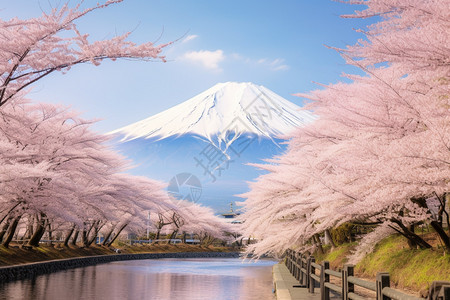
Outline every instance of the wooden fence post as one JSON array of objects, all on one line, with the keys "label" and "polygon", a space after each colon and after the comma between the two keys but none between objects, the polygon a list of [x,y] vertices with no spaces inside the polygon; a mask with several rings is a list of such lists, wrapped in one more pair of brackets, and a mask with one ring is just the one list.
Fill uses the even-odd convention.
[{"label": "wooden fence post", "polygon": [[450,298],[450,288],[448,285],[447,287],[443,287],[444,291],[443,289],[443,299],[445,300],[449,300]]},{"label": "wooden fence post", "polygon": [[288,264],[289,258],[289,250],[290,249],[286,250],[285,255],[285,265],[289,270],[288,266],[289,262]]},{"label": "wooden fence post", "polygon": [[296,259],[297,255],[297,252],[296,251],[292,251],[291,262],[291,275],[292,273],[295,277],[296,267],[294,263]]},{"label": "wooden fence post", "polygon": [[301,253],[299,252],[298,251],[296,258],[295,263],[296,261],[296,273],[294,277],[296,278],[296,280],[300,282],[301,271],[300,268]]},{"label": "wooden fence post", "polygon": [[310,293],[314,293],[315,280],[311,277],[311,274],[315,274],[315,269],[312,264],[313,263],[315,262],[315,258],[312,256],[311,256],[308,261],[309,263],[308,273],[309,283],[309,291]]},{"label": "wooden fence post", "polygon": [[388,273],[384,272],[378,272],[376,276],[376,286],[377,300],[390,300],[390,298],[386,296],[384,296],[382,292],[383,288],[388,287],[390,287],[390,278]]},{"label": "wooden fence post", "polygon": [[354,275],[354,265],[347,264],[343,266],[345,267],[342,271],[342,299],[344,300],[348,300],[348,293],[354,293],[354,284],[348,282],[348,277]]},{"label": "wooden fence post", "polygon": [[325,283],[330,282],[330,275],[325,273],[325,271],[329,269],[329,261],[324,261],[321,266],[321,281],[320,285],[321,295],[321,300],[329,300],[330,298],[330,292],[329,288],[325,287]]},{"label": "wooden fence post", "polygon": [[308,268],[307,263],[308,262],[306,257],[304,254],[302,257],[302,261],[301,268],[304,268],[306,271],[306,273],[303,273],[302,271],[302,286],[303,284],[306,288],[308,285],[308,279],[307,272]]},{"label": "wooden fence post", "polygon": [[291,257],[291,251],[289,248],[287,252],[286,265],[289,271],[291,271],[291,265],[290,261]]},{"label": "wooden fence post", "polygon": [[307,287],[309,291],[310,277],[310,264],[311,258],[309,258],[311,257],[307,258],[306,265],[305,267],[306,271],[305,277],[306,279],[305,284],[306,282],[306,289]]},{"label": "wooden fence post", "polygon": [[289,256],[289,261],[288,268],[291,273],[292,273],[292,250],[289,251],[289,254],[288,258]]}]

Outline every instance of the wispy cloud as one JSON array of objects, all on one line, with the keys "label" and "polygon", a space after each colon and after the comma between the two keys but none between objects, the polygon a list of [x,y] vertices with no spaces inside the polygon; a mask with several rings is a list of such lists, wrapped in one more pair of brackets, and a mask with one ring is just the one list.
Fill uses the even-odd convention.
[{"label": "wispy cloud", "polygon": [[189,36],[185,36],[187,37],[183,39],[182,43],[186,43],[199,37],[197,36],[199,35],[187,35]]},{"label": "wispy cloud", "polygon": [[277,58],[272,60],[266,59],[268,58],[262,58],[264,59],[259,59],[257,62],[258,64],[266,66],[270,68],[271,70],[276,71],[286,70],[290,68],[289,67],[286,63],[285,65],[285,60],[281,58]]},{"label": "wispy cloud", "polygon": [[197,51],[192,51],[185,53],[182,57],[182,59],[195,63],[199,63],[207,69],[215,71],[221,71],[223,70],[219,67],[219,63],[223,61],[226,57],[221,49],[214,51],[203,50]]},{"label": "wispy cloud", "polygon": [[290,67],[286,64],[284,59],[280,58],[273,59],[263,58],[258,59],[250,58],[244,56],[238,53],[232,53],[229,57],[234,60],[240,61],[247,64],[258,65],[263,67],[272,71],[279,71],[288,70]]}]

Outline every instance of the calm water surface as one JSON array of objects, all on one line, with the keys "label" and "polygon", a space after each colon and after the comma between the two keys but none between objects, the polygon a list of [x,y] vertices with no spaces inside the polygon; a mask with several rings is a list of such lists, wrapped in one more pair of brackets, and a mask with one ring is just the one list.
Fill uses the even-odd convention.
[{"label": "calm water surface", "polygon": [[228,258],[171,259],[142,260],[115,262],[82,268],[72,269],[51,274],[38,276],[34,279],[13,282],[5,284],[0,284],[0,299],[60,299],[64,300],[75,299],[175,299],[186,300],[193,299],[198,300],[231,299],[256,299],[260,300],[275,299],[272,290],[272,266],[275,262],[267,260],[261,260],[257,262],[244,262],[240,259]]}]

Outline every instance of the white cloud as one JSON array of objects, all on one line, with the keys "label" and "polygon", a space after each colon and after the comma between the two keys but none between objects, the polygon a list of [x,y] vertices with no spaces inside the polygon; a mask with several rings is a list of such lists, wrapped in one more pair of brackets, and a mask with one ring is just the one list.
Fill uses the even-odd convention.
[{"label": "white cloud", "polygon": [[186,53],[181,57],[184,59],[190,61],[194,63],[199,63],[209,70],[217,71],[221,71],[221,68],[219,67],[219,63],[223,61],[225,59],[225,55],[224,55],[222,50],[218,49],[220,50],[212,51],[205,50],[195,51],[191,51]]},{"label": "white cloud", "polygon": [[187,35],[189,36],[185,36],[187,37],[183,39],[182,43],[185,43],[195,39],[198,38],[198,35]]},{"label": "white cloud", "polygon": [[264,58],[262,59],[257,60],[258,65],[259,64],[263,64],[267,62],[268,61]]},{"label": "white cloud", "polygon": [[285,60],[281,58],[271,59],[265,58],[255,59],[251,58],[247,58],[237,53],[232,53],[229,57],[234,60],[243,62],[244,63],[254,65],[258,65],[272,71],[281,71],[290,69],[289,65],[285,64]]},{"label": "white cloud", "polygon": [[272,70],[275,71],[288,70],[289,68],[289,66],[284,63],[285,61],[285,60],[281,58],[277,58],[273,60],[269,60],[265,58],[261,59],[260,58],[257,62],[258,64],[263,65],[268,67]]}]

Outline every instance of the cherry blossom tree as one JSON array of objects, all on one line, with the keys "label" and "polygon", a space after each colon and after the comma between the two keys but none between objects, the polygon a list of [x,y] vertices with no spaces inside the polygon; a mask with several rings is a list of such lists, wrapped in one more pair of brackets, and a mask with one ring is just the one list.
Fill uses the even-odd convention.
[{"label": "cherry blossom tree", "polygon": [[442,218],[434,219],[424,200],[434,195],[441,201],[440,217],[445,211],[445,196],[449,189],[450,142],[449,101],[449,55],[448,10],[444,9],[449,3],[443,0],[431,3],[415,0],[403,1],[371,0],[348,2],[368,5],[366,10],[355,13],[354,17],[379,16],[381,21],[371,26],[366,33],[367,39],[345,49],[338,49],[349,63],[359,67],[365,72],[364,76],[346,75],[353,82],[333,84],[303,96],[313,101],[307,107],[320,117],[317,121],[297,131],[291,140],[286,154],[269,161],[270,165],[256,165],[270,172],[251,184],[251,191],[244,195],[246,235],[253,234],[261,241],[249,248],[259,254],[266,252],[280,252],[293,245],[307,246],[317,244],[317,235],[346,222],[382,225],[365,239],[367,244],[373,244],[389,228],[407,237],[411,245],[426,248],[431,246],[413,231],[414,224],[429,222],[436,230],[446,247],[450,249],[449,235],[442,228]]},{"label": "cherry blossom tree", "polygon": [[[89,129],[91,123],[80,118],[71,110],[53,105],[28,103],[28,101],[15,99],[0,111],[0,146],[2,151],[0,173],[0,202],[2,209],[2,239],[7,247],[21,220],[28,223],[27,228],[34,228],[28,231],[30,246],[37,246],[45,231],[53,225],[67,222],[76,242],[79,235],[85,247],[92,244],[100,230],[105,226],[116,231],[116,236],[128,225],[143,224],[146,210],[160,211],[173,210],[176,206],[163,190],[163,184],[144,177],[139,177],[121,173],[127,169],[128,162],[107,145],[108,137],[95,133]],[[70,235],[65,243],[69,242]]]},{"label": "cherry blossom tree", "polygon": [[160,51],[168,44],[156,45],[150,42],[138,45],[127,40],[131,32],[106,40],[89,41],[89,35],[78,30],[76,22],[85,16],[97,10],[122,2],[122,0],[110,0],[87,9],[81,9],[82,1],[72,9],[67,2],[58,9],[53,9],[47,13],[43,13],[40,17],[23,20],[16,18],[9,20],[0,20],[0,107],[10,101],[20,92],[35,82],[56,71],[67,72],[72,67],[79,64],[90,63],[97,66],[105,59],[115,60],[119,58],[147,60],[165,60]]}]

